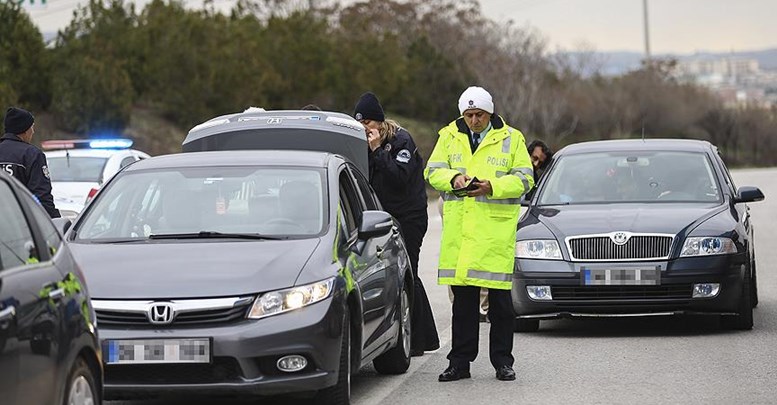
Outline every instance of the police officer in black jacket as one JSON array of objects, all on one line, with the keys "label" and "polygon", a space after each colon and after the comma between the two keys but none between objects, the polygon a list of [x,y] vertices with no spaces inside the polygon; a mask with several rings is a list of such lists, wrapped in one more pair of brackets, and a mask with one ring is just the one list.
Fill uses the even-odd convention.
[{"label": "police officer in black jacket", "polygon": [[386,120],[383,109],[374,93],[368,92],[361,96],[355,108],[354,117],[365,126],[369,145],[369,174],[370,182],[385,210],[398,220],[410,259],[414,278],[414,298],[411,320],[413,327],[411,342],[411,354],[417,356],[439,348],[439,339],[431,307],[421,280],[418,275],[418,264],[421,245],[428,226],[427,197],[423,176],[424,162],[410,134],[393,120]]},{"label": "police officer in black jacket", "polygon": [[47,163],[44,153],[36,147],[30,144],[34,133],[34,117],[30,112],[20,108],[10,107],[5,114],[4,123],[4,134],[0,139],[0,169],[23,183],[38,200],[52,218],[60,218],[60,213],[55,207],[51,192],[52,188]]}]

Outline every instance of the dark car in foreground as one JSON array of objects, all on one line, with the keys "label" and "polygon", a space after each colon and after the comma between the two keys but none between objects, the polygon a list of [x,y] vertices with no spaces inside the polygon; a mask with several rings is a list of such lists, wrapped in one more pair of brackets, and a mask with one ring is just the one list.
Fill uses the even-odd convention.
[{"label": "dark car in foreground", "polygon": [[[0,172],[0,291],[0,402],[4,404],[53,404],[92,405],[101,403],[102,365],[93,312],[81,273],[60,233],[43,209],[21,183]],[[63,228],[69,220],[57,219]]]},{"label": "dark car in foreground", "polygon": [[71,246],[89,280],[98,319],[105,362],[105,397],[186,393],[225,395],[259,395],[317,391],[315,403],[349,403],[351,373],[370,362],[382,373],[404,373],[409,366],[410,310],[413,284],[407,254],[392,216],[382,211],[362,174],[344,157],[323,152],[299,151],[239,151],[186,153],[147,159],[130,165],[108,182],[68,233]]},{"label": "dark car in foreground", "polygon": [[567,146],[554,156],[551,167],[540,183],[519,223],[517,234],[513,295],[517,331],[536,331],[540,320],[562,317],[614,317],[689,314],[720,315],[723,326],[739,329],[752,329],[753,311],[758,299],[753,225],[747,204],[765,198],[756,187],[736,187],[717,149],[708,142],[692,140],[619,140],[590,142]]}]

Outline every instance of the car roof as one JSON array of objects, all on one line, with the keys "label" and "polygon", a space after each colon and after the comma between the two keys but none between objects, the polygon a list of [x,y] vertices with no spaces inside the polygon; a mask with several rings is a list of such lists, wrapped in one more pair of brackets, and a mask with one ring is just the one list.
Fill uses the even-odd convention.
[{"label": "car roof", "polygon": [[194,127],[190,130],[182,144],[182,152],[241,150],[305,150],[325,152],[340,155],[351,161],[365,174],[368,170],[367,142],[364,126],[353,118],[345,114],[337,112],[302,110],[266,110],[258,108],[250,108],[242,112],[216,117]]},{"label": "car roof", "polygon": [[327,152],[271,150],[260,150],[256,151],[222,151],[182,153],[158,156],[139,161],[127,167],[124,172],[142,170],[183,167],[234,166],[293,166],[316,167],[324,168],[335,155]]},{"label": "car roof", "polygon": [[216,117],[194,127],[189,131],[183,143],[186,144],[201,138],[222,133],[245,129],[289,128],[308,129],[321,129],[332,132],[338,132],[348,136],[360,139],[364,138],[364,127],[353,118],[345,114],[337,112],[306,110],[267,110],[252,107],[240,113],[229,114]]},{"label": "car roof", "polygon": [[716,148],[708,141],[688,139],[623,139],[621,140],[611,140],[583,142],[569,145],[561,149],[557,154],[572,154],[596,152],[625,151],[654,151],[658,150],[688,152],[707,152]]},{"label": "car roof", "polygon": [[129,154],[132,152],[143,154],[145,153],[132,149],[70,149],[66,150],[51,150],[43,151],[48,158],[55,157],[64,157],[68,154],[72,157],[98,157],[109,158],[112,156],[119,154]]}]

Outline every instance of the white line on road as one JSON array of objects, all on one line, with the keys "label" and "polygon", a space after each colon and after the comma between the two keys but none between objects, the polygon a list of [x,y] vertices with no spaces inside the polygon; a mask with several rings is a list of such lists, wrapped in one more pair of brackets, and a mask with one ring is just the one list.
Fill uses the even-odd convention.
[{"label": "white line on road", "polygon": [[392,378],[390,382],[382,385],[376,390],[370,392],[369,397],[365,402],[360,402],[361,405],[378,405],[388,398],[391,394],[424,365],[438,354],[447,346],[451,339],[451,327],[449,327],[441,333],[440,348],[437,352],[422,356],[420,361],[416,360],[411,361],[410,369],[399,378]]}]

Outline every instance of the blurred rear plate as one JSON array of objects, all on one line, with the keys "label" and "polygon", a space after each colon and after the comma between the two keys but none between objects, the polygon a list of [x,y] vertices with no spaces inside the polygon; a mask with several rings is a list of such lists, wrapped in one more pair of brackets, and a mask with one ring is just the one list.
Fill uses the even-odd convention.
[{"label": "blurred rear plate", "polygon": [[157,363],[161,364],[182,363],[211,363],[211,343],[209,338],[198,338],[196,339],[158,339],[136,340],[109,340],[103,345],[105,364],[152,364]]},{"label": "blurred rear plate", "polygon": [[646,269],[589,269],[583,268],[581,271],[581,280],[583,285],[659,285],[661,273],[660,268]]}]

